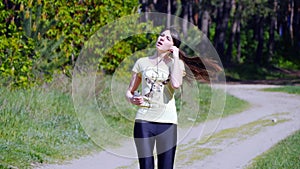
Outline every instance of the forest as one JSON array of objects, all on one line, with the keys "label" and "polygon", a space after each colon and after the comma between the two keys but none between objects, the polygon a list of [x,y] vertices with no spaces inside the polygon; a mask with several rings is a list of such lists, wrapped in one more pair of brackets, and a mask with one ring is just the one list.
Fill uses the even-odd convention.
[{"label": "forest", "polygon": [[[75,63],[86,41],[102,27],[122,17],[143,12],[159,12],[174,15],[184,19],[198,27],[209,39],[218,53],[224,67],[228,74],[228,79],[245,80],[266,79],[270,72],[281,70],[289,71],[299,70],[300,54],[300,34],[299,29],[300,25],[300,0],[152,0],[64,0],[60,1],[50,0],[2,0],[0,4],[0,64],[1,86],[12,88],[25,88],[50,82],[55,74],[63,74],[71,78]],[[99,62],[99,67],[108,74],[112,74],[123,59],[137,51],[147,48],[157,37],[146,34],[140,34],[123,41],[114,46]],[[247,77],[241,77],[241,72],[252,72]],[[186,25],[180,25],[184,35]],[[173,21],[168,21],[165,26],[171,26]],[[284,78],[281,74],[274,75],[278,78]],[[155,30],[155,22],[152,26]],[[256,75],[261,73],[261,77]]]}]

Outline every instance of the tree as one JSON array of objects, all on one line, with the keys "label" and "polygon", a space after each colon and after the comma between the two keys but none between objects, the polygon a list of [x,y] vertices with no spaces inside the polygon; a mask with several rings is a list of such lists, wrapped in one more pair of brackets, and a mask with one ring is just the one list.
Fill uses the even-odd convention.
[{"label": "tree", "polygon": [[211,1],[206,0],[202,0],[204,1],[201,1],[199,9],[200,17],[200,22],[198,22],[198,26],[203,33],[209,38],[210,36],[209,32],[212,20],[211,16],[212,8]]},{"label": "tree", "polygon": [[[115,20],[123,16],[131,14],[134,8],[138,6],[138,1],[132,1],[116,0],[112,1],[108,0],[98,2],[92,1],[69,1],[65,0],[61,1],[53,1],[55,0],[42,1],[25,0],[15,1],[7,0],[0,3],[1,13],[0,19],[2,22],[1,26],[3,34],[0,35],[0,61],[1,65],[0,70],[0,76],[5,86],[20,87],[31,86],[39,81],[39,84],[51,79],[54,73],[63,73],[69,76],[76,60],[86,40],[102,26]],[[127,47],[126,50],[131,50],[131,47]]]},{"label": "tree", "polygon": [[275,33],[277,22],[277,16],[278,4],[277,0],[275,0],[272,2],[271,0],[267,3],[269,3],[271,9],[273,9],[273,11],[274,12],[270,13],[269,18],[270,25],[269,32],[268,51],[268,55],[267,62],[269,63],[271,62],[273,57],[274,57],[275,49],[274,50],[275,44]]},{"label": "tree", "polygon": [[226,58],[225,52],[225,48],[226,32],[227,31],[230,14],[231,8],[231,0],[223,0],[225,1],[221,1],[217,4],[217,8],[216,27],[216,31],[214,39],[214,45],[225,65],[229,63],[229,58]]}]

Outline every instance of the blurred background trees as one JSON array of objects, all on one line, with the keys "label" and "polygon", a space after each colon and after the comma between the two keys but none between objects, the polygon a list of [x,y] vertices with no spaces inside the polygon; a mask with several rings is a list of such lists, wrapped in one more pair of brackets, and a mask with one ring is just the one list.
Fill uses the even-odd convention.
[{"label": "blurred background trees", "polygon": [[[279,59],[286,59],[292,62],[300,60],[300,54],[298,49],[300,46],[300,32],[299,28],[300,20],[300,1],[294,0],[256,0],[252,1],[248,0],[183,0],[179,1],[171,0],[141,0],[143,11],[154,11],[163,12],[175,15],[176,13],[181,17],[198,26],[200,30],[206,34],[213,43],[221,58],[225,66],[234,63],[241,63],[246,62],[263,65],[266,65],[278,62]],[[186,26],[182,24],[182,30],[184,31]]]},{"label": "blurred background trees", "polygon": [[[71,71],[84,44],[95,32],[103,26],[119,18],[139,11],[144,12],[160,12],[174,15],[184,18],[198,27],[211,41],[215,47],[226,69],[230,69],[241,65],[246,68],[250,66],[275,69],[299,69],[300,53],[300,33],[299,29],[300,19],[300,1],[295,0],[195,0],[70,0],[55,1],[51,0],[2,0],[0,4],[0,74],[2,86],[17,87],[28,87],[38,84],[42,84],[52,80],[53,74],[64,74],[71,77]],[[100,61],[103,69],[108,73],[113,73],[122,59],[136,51],[145,49],[156,37],[141,34],[118,44]],[[187,25],[181,25],[181,30],[186,37]],[[168,19],[166,26],[173,25],[174,21]]]}]

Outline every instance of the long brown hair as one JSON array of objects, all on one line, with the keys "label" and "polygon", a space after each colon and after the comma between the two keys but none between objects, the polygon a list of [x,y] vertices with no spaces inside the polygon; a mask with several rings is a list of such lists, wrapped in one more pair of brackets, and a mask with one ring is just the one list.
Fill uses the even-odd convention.
[{"label": "long brown hair", "polygon": [[[190,82],[194,80],[195,80],[203,82],[209,82],[215,79],[218,72],[220,72],[223,70],[216,60],[212,59],[213,58],[203,57],[201,58],[197,56],[193,57],[188,57],[180,48],[179,51],[179,57],[185,64],[186,69],[186,73],[185,80],[186,80]],[[179,48],[181,41],[179,33],[175,28],[172,27],[164,29],[170,31],[173,40],[174,46],[175,46]]]}]

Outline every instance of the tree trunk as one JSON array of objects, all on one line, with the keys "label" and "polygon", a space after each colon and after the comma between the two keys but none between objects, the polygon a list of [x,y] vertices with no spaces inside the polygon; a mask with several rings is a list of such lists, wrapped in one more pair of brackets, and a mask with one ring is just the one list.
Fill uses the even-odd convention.
[{"label": "tree trunk", "polygon": [[241,23],[239,23],[237,27],[236,37],[237,47],[237,54],[236,58],[238,63],[241,63],[241,42],[240,44],[241,40],[240,31]]},{"label": "tree trunk", "polygon": [[292,0],[291,1],[289,4],[290,18],[289,30],[290,32],[290,37],[292,45],[293,47],[294,43],[293,43],[294,41],[293,27],[294,23],[293,25],[294,15],[294,1]]},{"label": "tree trunk", "polygon": [[[141,6],[141,12],[144,12],[142,13],[146,12],[150,12],[148,11],[149,9],[149,7],[148,0],[140,0]],[[147,22],[149,19],[147,13],[144,13],[146,14],[142,16],[144,17],[140,19],[142,19],[142,21]]]},{"label": "tree trunk", "polygon": [[235,38],[237,27],[238,25],[237,20],[235,20],[232,26],[232,29],[230,33],[228,45],[226,53],[226,60],[227,64],[230,64],[232,61],[232,52],[234,44]]},{"label": "tree trunk", "polygon": [[189,14],[189,7],[187,1],[188,0],[182,0],[182,9],[180,17],[183,18],[182,27],[183,36],[186,37],[187,37],[188,24]]},{"label": "tree trunk", "polygon": [[225,53],[225,41],[226,31],[228,26],[228,22],[231,8],[231,0],[224,0],[220,5],[217,10],[217,22],[215,40],[214,38],[215,47],[221,58],[222,60],[223,58],[223,62],[225,65],[225,67],[228,63],[228,61],[224,53]]},{"label": "tree trunk", "polygon": [[194,0],[192,12],[193,12],[193,21],[194,25],[198,25],[199,17],[199,0]]},{"label": "tree trunk", "polygon": [[171,25],[171,0],[168,0],[167,11],[167,27],[170,27]]},{"label": "tree trunk", "polygon": [[270,62],[272,61],[274,54],[274,50],[275,40],[274,35],[275,37],[274,31],[275,33],[275,28],[276,18],[272,17],[271,20],[269,34],[268,50],[268,56],[267,61]]},{"label": "tree trunk", "polygon": [[298,1],[294,1],[294,23],[293,21],[294,25],[293,27],[294,33],[294,37],[295,37],[294,41],[295,47],[299,49],[300,45],[300,2]]},{"label": "tree trunk", "polygon": [[[233,6],[231,7],[235,8],[234,20],[232,26],[230,34],[229,39],[228,45],[226,53],[226,59],[230,65],[231,61],[232,63],[232,57],[233,59],[232,52],[233,48],[236,37],[236,34],[239,28],[241,17],[241,5],[239,4],[235,4],[235,1],[232,2]],[[238,62],[241,60],[237,59]]]},{"label": "tree trunk", "polygon": [[202,13],[201,24],[201,31],[208,37],[209,35],[208,34],[209,28],[210,16],[208,11],[206,10]]},{"label": "tree trunk", "polygon": [[255,63],[261,65],[263,63],[262,60],[263,51],[264,37],[264,26],[263,28],[264,19],[265,18],[261,17],[259,19],[257,30],[258,31],[257,34],[258,46],[257,44],[256,54]]},{"label": "tree trunk", "polygon": [[[272,61],[274,54],[275,38],[275,30],[277,21],[276,17],[277,19],[277,10],[278,4],[277,0],[274,0],[273,5],[273,12],[270,17],[270,27],[269,34],[268,51],[268,56],[267,61],[268,63]],[[272,3],[271,1],[270,3]]]},{"label": "tree trunk", "polygon": [[206,35],[209,40],[210,38],[209,30],[211,22],[211,17],[210,13],[211,7],[210,1],[204,0],[202,0],[200,5],[199,6],[200,15],[200,19],[198,23],[198,28]]}]

